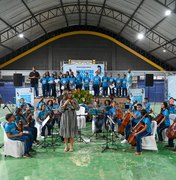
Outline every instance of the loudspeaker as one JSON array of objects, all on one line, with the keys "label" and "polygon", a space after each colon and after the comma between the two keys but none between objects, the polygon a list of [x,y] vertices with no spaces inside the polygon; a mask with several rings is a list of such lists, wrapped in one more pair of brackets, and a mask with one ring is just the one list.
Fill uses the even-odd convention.
[{"label": "loudspeaker", "polygon": [[145,81],[145,86],[153,86],[153,76],[154,78],[153,74],[146,74]]},{"label": "loudspeaker", "polygon": [[18,73],[14,73],[16,74],[13,74],[13,80],[14,86],[22,86],[22,83],[23,79],[22,74]]}]

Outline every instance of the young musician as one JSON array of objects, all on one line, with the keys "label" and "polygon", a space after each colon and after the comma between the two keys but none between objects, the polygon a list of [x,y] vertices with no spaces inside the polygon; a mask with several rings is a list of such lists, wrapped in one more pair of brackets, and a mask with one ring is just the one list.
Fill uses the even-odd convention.
[{"label": "young musician", "polygon": [[118,74],[116,80],[115,78],[116,88],[116,96],[119,97],[121,96],[121,88],[122,80],[120,76],[120,74]]},{"label": "young musician", "polygon": [[93,106],[94,112],[94,113],[92,121],[94,122],[95,126],[95,132],[97,133],[101,133],[102,131],[103,119],[101,119],[101,115],[100,117],[98,113],[101,109],[99,107],[98,102],[95,101],[94,104],[94,108]]},{"label": "young musician", "polygon": [[30,138],[29,140],[29,136],[24,135],[23,132],[19,132],[17,129],[17,127],[15,123],[14,124],[15,118],[15,116],[11,113],[9,114],[7,114],[6,117],[7,122],[4,127],[5,129],[6,134],[9,139],[14,140],[18,140],[24,142],[24,153],[23,157],[31,157],[30,152],[30,151],[32,148],[32,144]]},{"label": "young musician", "polygon": [[30,132],[32,134],[32,138],[35,143],[39,142],[37,140],[37,128],[33,126],[35,126],[35,121],[36,120],[32,119],[32,115],[30,111],[31,110],[25,107],[27,106],[23,105],[21,107],[22,115],[22,119],[23,123],[24,131],[26,130]]},{"label": "young musician", "polygon": [[132,107],[131,99],[128,97],[126,98],[125,107],[125,111],[126,111]]},{"label": "young musician", "polygon": [[113,96],[114,96],[114,86],[115,88],[114,83],[114,77],[113,79],[112,74],[111,72],[109,79],[109,83],[110,95]]},{"label": "young musician", "polygon": [[[52,96],[52,97],[56,97],[56,90],[55,79],[53,74],[51,74],[48,80],[49,86],[49,96],[53,95]],[[52,95],[51,93],[52,91]]]},{"label": "young musician", "polygon": [[109,114],[109,112],[111,108],[111,104],[110,100],[105,100],[104,103],[104,107],[105,105],[104,109],[105,113],[104,120],[105,127],[106,127],[106,123],[107,117]]},{"label": "young musician", "polygon": [[164,116],[160,123],[157,125],[157,130],[159,141],[161,142],[163,141],[162,132],[162,131],[170,126],[169,112],[168,107],[168,106],[167,102],[162,102],[161,105],[161,114]]},{"label": "young musician", "polygon": [[141,109],[141,115],[142,117],[145,116],[144,120],[143,118],[144,127],[143,129],[136,133],[135,132],[136,140],[136,150],[135,155],[141,155],[142,153],[142,137],[151,135],[151,130],[152,132],[151,127],[151,121],[149,117],[150,116],[146,116],[147,112],[147,111],[143,109],[142,111]]},{"label": "young musician", "polygon": [[82,87],[82,76],[81,76],[79,71],[77,71],[76,82],[76,89],[80,89],[81,91]]},{"label": "young musician", "polygon": [[108,87],[109,83],[108,85],[109,77],[107,76],[107,72],[105,72],[104,76],[102,78],[102,82],[103,92],[103,96],[106,97],[108,96]]},{"label": "young musician", "polygon": [[89,90],[89,86],[90,80],[88,73],[86,71],[86,75],[83,79],[84,84],[84,88],[85,90]]},{"label": "young musician", "polygon": [[127,81],[126,74],[124,74],[122,81],[122,94],[123,98],[125,96],[127,96]]},{"label": "young musician", "polygon": [[76,78],[74,76],[73,72],[71,72],[69,80],[69,89],[71,90],[75,90],[76,86]]},{"label": "young musician", "polygon": [[44,102],[44,98],[43,98],[38,102],[36,104],[36,108],[37,110],[41,110],[41,107],[43,104],[47,104]]},{"label": "young musician", "polygon": [[150,110],[150,104],[148,98],[144,98],[144,104],[143,102],[144,106],[143,108],[147,111],[147,114]]},{"label": "young musician", "polygon": [[[48,111],[46,110],[46,106],[44,103],[41,107],[41,110],[38,115],[37,120],[40,125],[42,125],[42,122],[46,119],[48,115]],[[45,132],[46,126],[48,129],[48,133],[49,137],[51,134],[51,130],[52,126],[49,121],[42,127],[42,136],[45,136]]]},{"label": "young musician", "polygon": [[42,91],[43,97],[46,97],[47,95],[47,89],[48,79],[44,73],[43,76],[40,80],[40,83],[42,83]]},{"label": "young musician", "polygon": [[96,74],[93,79],[93,86],[94,92],[94,96],[99,96],[99,93],[100,89],[99,91],[101,83],[101,79],[99,75],[98,77],[98,73],[96,70]]},{"label": "young musician", "polygon": [[141,117],[142,104],[141,106],[140,102],[138,105],[137,103],[137,110],[133,113],[134,112],[130,112],[132,119],[131,117],[131,122],[129,123],[128,124],[125,128],[125,139],[120,143],[124,144],[122,143],[127,143],[128,138],[131,132],[131,127],[133,127],[140,121]]},{"label": "young musician", "polygon": [[[68,150],[71,152],[73,151],[74,137],[78,132],[77,121],[76,110],[79,110],[79,105],[77,101],[77,100],[72,97],[72,93],[71,92],[67,93],[65,91],[63,100],[62,100],[60,105],[59,110],[62,114],[61,116],[60,129],[60,134],[63,138],[64,137],[65,144],[65,148],[64,151],[67,152]],[[70,150],[68,148],[68,139],[70,139]]]}]

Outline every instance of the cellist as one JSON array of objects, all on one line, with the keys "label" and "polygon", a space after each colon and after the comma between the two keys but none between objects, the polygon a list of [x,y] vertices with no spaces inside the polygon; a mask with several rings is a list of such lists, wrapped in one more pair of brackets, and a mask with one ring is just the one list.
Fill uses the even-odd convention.
[{"label": "cellist", "polygon": [[142,117],[144,116],[146,117],[142,120],[144,124],[144,128],[140,131],[134,134],[136,137],[136,150],[135,155],[141,155],[142,153],[142,137],[151,135],[151,121],[149,117],[149,115],[145,116],[147,112],[147,111],[143,109],[142,111],[141,109],[141,113],[140,111]]},{"label": "cellist", "polygon": [[131,117],[131,122],[129,122],[127,126],[125,128],[125,139],[122,141],[120,142],[123,144],[129,142],[127,141],[129,136],[131,132],[131,127],[133,127],[140,121],[141,117],[142,104],[138,103],[137,105],[137,109],[134,113],[132,112],[130,113],[132,118]]}]

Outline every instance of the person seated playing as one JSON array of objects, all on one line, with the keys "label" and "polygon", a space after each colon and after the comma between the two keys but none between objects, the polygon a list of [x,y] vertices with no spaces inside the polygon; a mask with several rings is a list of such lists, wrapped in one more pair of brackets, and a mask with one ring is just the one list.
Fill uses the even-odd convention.
[{"label": "person seated playing", "polygon": [[150,106],[149,99],[148,98],[144,98],[144,108],[147,112],[147,114],[150,110]]},{"label": "person seated playing", "polygon": [[135,155],[141,155],[142,153],[142,137],[149,136],[150,136],[152,131],[151,124],[151,120],[149,115],[145,115],[147,114],[147,111],[143,109],[142,111],[141,109],[141,114],[142,118],[144,116],[146,117],[142,120],[144,124],[144,128],[138,132],[136,134],[135,132],[136,140],[136,150]]},{"label": "person seated playing", "polygon": [[17,105],[17,108],[20,108],[21,106],[22,105],[26,105],[24,106],[28,107],[28,105],[25,101],[24,98],[20,98],[20,100]]},{"label": "person seated playing", "polygon": [[[44,103],[41,108],[41,110],[38,115],[37,119],[38,123],[42,126],[42,122],[46,119],[48,115],[48,111],[46,110],[46,106]],[[45,136],[45,130],[47,126],[48,129],[48,136],[52,135],[51,134],[51,130],[52,126],[50,122],[48,121],[42,128],[42,134],[40,135]]]},{"label": "person seated playing", "polygon": [[27,135],[26,137],[26,135],[22,133],[24,132],[19,132],[17,129],[17,127],[14,121],[15,121],[15,116],[12,113],[8,114],[6,116],[7,123],[4,126],[5,131],[8,138],[12,140],[18,140],[24,142],[24,153],[23,157],[31,157],[30,152],[32,149],[32,145],[31,141]]}]

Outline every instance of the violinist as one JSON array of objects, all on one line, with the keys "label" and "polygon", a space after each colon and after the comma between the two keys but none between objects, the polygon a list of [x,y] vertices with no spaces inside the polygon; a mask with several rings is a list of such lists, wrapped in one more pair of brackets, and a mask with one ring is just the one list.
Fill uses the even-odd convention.
[{"label": "violinist", "polygon": [[146,98],[144,98],[144,103],[142,104],[144,104],[143,108],[147,111],[147,114],[150,110],[150,105],[149,100],[146,96]]},{"label": "violinist", "polygon": [[131,99],[128,97],[126,98],[125,107],[125,111],[126,111],[132,107]]},{"label": "violinist", "polygon": [[161,113],[164,117],[163,118],[157,126],[157,130],[159,141],[160,142],[164,141],[163,140],[162,133],[162,131],[170,126],[169,112],[168,107],[168,106],[167,102],[162,102],[161,105]]},{"label": "violinist", "polygon": [[129,123],[128,124],[125,128],[125,139],[122,141],[121,142],[122,144],[127,143],[128,138],[131,132],[131,127],[133,127],[140,121],[141,117],[142,104],[138,103],[137,105],[137,109],[134,114],[133,112],[130,113],[132,118],[131,117],[131,122]]},{"label": "violinist", "polygon": [[[46,106],[44,103],[41,107],[41,110],[38,115],[37,120],[40,125],[42,125],[42,122],[46,119],[48,115],[48,111],[46,110]],[[48,121],[45,125],[45,126],[42,127],[42,134],[40,135],[45,136],[45,129],[48,128],[48,136],[51,136],[51,130],[52,126]]]},{"label": "violinist", "polygon": [[44,98],[43,98],[38,102],[36,104],[36,108],[37,110],[41,110],[41,107],[43,104],[47,104],[44,102]]},{"label": "violinist", "polygon": [[142,111],[141,109],[141,113],[140,111],[142,117],[144,116],[146,117],[142,120],[144,124],[144,128],[138,132],[134,134],[136,137],[136,150],[135,155],[141,155],[142,153],[142,137],[146,136],[150,136],[151,134],[151,123],[150,116],[146,115],[147,113],[147,111],[143,109]]},{"label": "violinist", "polygon": [[[32,114],[30,114],[30,110],[28,107],[27,109],[25,105],[22,105],[21,108],[23,115],[22,115],[24,130],[26,130],[30,132],[32,134],[34,143],[35,143],[39,142],[37,140],[37,129],[38,128],[34,127],[35,123],[35,121],[36,120],[32,119]],[[26,120],[29,119],[29,121]],[[30,115],[31,117],[29,117]]]},{"label": "violinist", "polygon": [[176,114],[176,109],[174,103],[174,98],[172,96],[169,100],[169,110],[170,114]]},{"label": "violinist", "polygon": [[29,131],[27,122],[24,116],[23,115],[22,109],[21,108],[17,108],[15,114],[16,114],[15,117],[15,122],[17,127],[19,127],[19,123],[21,119],[23,125],[23,129],[26,130],[22,133],[26,136],[28,136],[32,147],[32,142],[34,141],[32,133]]}]

